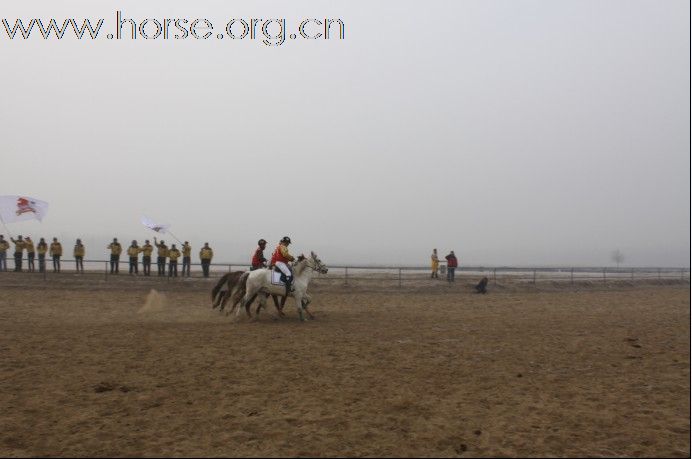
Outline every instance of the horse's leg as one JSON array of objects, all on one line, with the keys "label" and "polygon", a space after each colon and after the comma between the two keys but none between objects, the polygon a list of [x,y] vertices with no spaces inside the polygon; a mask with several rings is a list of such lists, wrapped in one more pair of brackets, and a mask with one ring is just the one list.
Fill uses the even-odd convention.
[{"label": "horse's leg", "polygon": [[241,306],[240,305],[242,301],[244,298],[244,292],[239,288],[238,287],[232,295],[232,299],[233,301],[231,309],[231,312],[237,308],[237,310],[240,310]]},{"label": "horse's leg", "polygon": [[232,292],[228,291],[219,299],[219,311],[221,314],[224,310],[227,303],[231,297],[231,293]]},{"label": "horse's leg", "polygon": [[[250,307],[253,302],[256,298],[257,296],[257,292],[254,292],[252,296],[250,297],[249,301],[246,302],[245,305],[246,312],[248,317],[251,318]],[[247,299],[247,294],[246,297]]]},{"label": "horse's leg", "polygon": [[274,294],[270,295],[272,296],[273,302],[278,313],[280,317],[285,317],[285,315],[283,312],[283,308],[282,304],[280,307],[278,300],[278,296]]},{"label": "horse's leg", "polygon": [[302,305],[304,310],[307,314],[309,318],[309,319],[314,320],[315,316],[309,311],[308,306],[311,301],[311,300],[307,294],[306,295],[302,301]]},{"label": "horse's leg", "polygon": [[223,296],[224,291],[220,291],[217,295],[213,300],[212,308],[217,308],[221,303]]},{"label": "horse's leg", "polygon": [[239,315],[241,309],[244,308],[248,317],[251,317],[250,310],[250,306],[253,300],[255,299],[257,292],[256,290],[247,290],[243,299],[241,305],[238,309],[236,314]]},{"label": "horse's leg", "polygon": [[295,291],[294,294],[294,298],[295,298],[299,316],[301,321],[305,321],[305,318],[303,312],[304,312],[303,301],[303,296],[302,292]]},{"label": "horse's leg", "polygon": [[[256,321],[258,319],[260,311],[263,306],[264,301],[265,297],[264,295],[261,295],[256,308],[255,317]],[[257,293],[254,298],[253,299],[257,297]]]},{"label": "horse's leg", "polygon": [[239,303],[243,300],[244,296],[242,292],[241,292],[239,288],[235,288],[233,291],[229,291],[224,299],[223,304],[222,310],[228,302],[231,302],[231,305],[229,309],[226,313],[226,315],[231,315],[234,311],[239,312]]},{"label": "horse's leg", "polygon": [[266,309],[266,302],[270,294],[266,293],[260,296],[260,297],[258,306],[256,310],[256,319],[259,315],[260,311],[262,308]]}]

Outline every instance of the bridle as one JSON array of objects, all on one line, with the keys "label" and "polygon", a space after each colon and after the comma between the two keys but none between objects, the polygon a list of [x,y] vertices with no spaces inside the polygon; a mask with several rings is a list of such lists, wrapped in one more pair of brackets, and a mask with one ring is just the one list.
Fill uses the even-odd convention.
[{"label": "bridle", "polygon": [[327,272],[327,268],[317,259],[311,256],[310,258],[307,258],[307,266],[311,268],[314,272],[315,271],[322,273],[326,273]]}]

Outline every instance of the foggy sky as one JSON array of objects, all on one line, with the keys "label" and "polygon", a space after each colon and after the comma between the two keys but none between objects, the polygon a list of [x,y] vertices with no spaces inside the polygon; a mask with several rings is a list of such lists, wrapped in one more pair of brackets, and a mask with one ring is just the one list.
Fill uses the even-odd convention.
[{"label": "foggy sky", "polygon": [[293,238],[292,253],[316,251],[326,263],[427,265],[433,247],[442,255],[453,249],[463,265],[612,265],[611,252],[618,248],[625,256],[624,266],[690,266],[690,13],[687,1],[429,1],[326,2],[104,1],[20,1],[2,6],[1,18],[105,18],[104,28],[113,29],[116,9],[131,18],[207,18],[221,29],[229,18],[286,18],[291,32],[303,18],[341,18],[347,27],[345,40],[296,40],[271,48],[256,40],[144,40],[8,39],[0,26],[2,106],[0,110],[2,179],[0,194],[25,194],[51,203],[46,220],[8,225],[13,234],[60,238],[69,248],[79,236],[87,244],[87,258],[105,258],[107,242],[115,236],[125,243],[154,236],[139,223],[142,214],[167,224],[178,237],[191,242],[196,253],[207,240],[216,252],[215,262],[248,260],[258,238],[266,238],[271,248],[284,234]]}]

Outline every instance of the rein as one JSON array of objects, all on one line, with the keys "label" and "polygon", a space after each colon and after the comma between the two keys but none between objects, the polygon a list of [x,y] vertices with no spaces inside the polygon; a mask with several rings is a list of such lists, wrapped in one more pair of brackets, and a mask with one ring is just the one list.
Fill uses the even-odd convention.
[{"label": "rein", "polygon": [[297,276],[303,272],[305,267],[309,267],[312,271],[320,272],[320,269],[316,264],[312,258],[306,258],[300,262],[299,262],[293,267],[300,268],[295,270],[296,271],[295,275]]}]

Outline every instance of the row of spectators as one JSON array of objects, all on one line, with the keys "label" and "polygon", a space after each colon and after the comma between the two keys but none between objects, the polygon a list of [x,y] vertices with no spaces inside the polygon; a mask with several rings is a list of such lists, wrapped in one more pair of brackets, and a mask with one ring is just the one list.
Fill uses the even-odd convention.
[{"label": "row of spectators", "polygon": [[[179,250],[174,243],[167,247],[164,240],[158,241],[155,237],[153,246],[148,239],[141,247],[135,239],[125,251],[129,259],[129,275],[139,275],[139,255],[142,254],[142,271],[145,276],[149,276],[154,248],[157,252],[157,258],[158,276],[166,276],[166,267],[168,267],[168,277],[178,277],[178,259],[182,258],[182,276],[190,276],[192,246],[186,240]],[[60,272],[63,253],[62,245],[55,236],[49,246],[42,237],[36,245],[31,237],[19,235],[16,240],[10,236],[10,240],[14,245],[14,252],[15,272],[21,272],[24,254],[26,250],[29,272],[35,272],[35,260],[38,259],[38,272],[46,272],[46,256],[51,257],[53,262],[53,272]],[[110,274],[119,274],[119,264],[123,248],[115,237],[107,247],[110,251]],[[199,258],[202,266],[204,277],[209,277],[209,270],[213,255],[213,250],[206,241],[199,253]],[[77,272],[84,272],[83,260],[86,254],[86,249],[81,239],[77,239],[74,246],[73,251]],[[4,235],[0,235],[0,271],[7,271],[7,253],[10,248],[10,243],[4,239]]]}]

